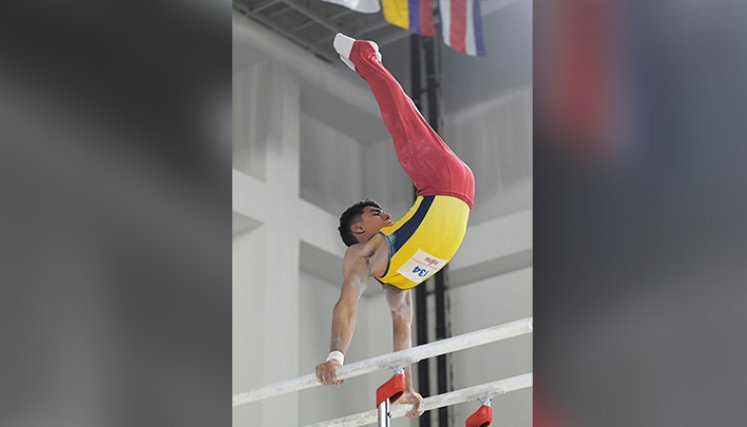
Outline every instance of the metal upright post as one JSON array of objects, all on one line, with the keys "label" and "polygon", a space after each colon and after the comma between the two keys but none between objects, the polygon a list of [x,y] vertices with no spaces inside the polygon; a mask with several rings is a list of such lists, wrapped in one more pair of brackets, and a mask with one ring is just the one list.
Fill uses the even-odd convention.
[{"label": "metal upright post", "polygon": [[389,400],[383,400],[378,407],[378,427],[390,427],[391,423],[390,408],[390,404]]},{"label": "metal upright post", "polygon": [[[434,38],[423,38],[423,46],[425,61],[428,114],[428,121],[430,125],[437,133],[441,131],[441,124],[439,108],[440,82],[440,68],[438,64],[438,56],[436,50],[436,42]],[[448,328],[448,306],[447,302],[448,278],[448,265],[435,274],[435,303],[436,325],[436,340],[444,339],[450,335]],[[437,389],[439,394],[446,393],[449,389],[450,370],[448,360],[448,354],[437,357]],[[445,427],[449,425],[449,407],[443,407],[438,410],[439,427]]]},{"label": "metal upright post", "polygon": [[[422,112],[422,104],[421,63],[421,37],[416,34],[411,34],[410,38],[411,50],[411,97],[416,107]],[[428,343],[427,289],[427,282],[426,282],[415,288],[416,314],[416,338],[417,346]],[[430,395],[429,360],[421,360],[418,364],[418,390],[422,395],[426,397]],[[431,427],[431,414],[427,411],[419,419],[419,427]]]},{"label": "metal upright post", "polygon": [[398,400],[406,390],[405,368],[398,365],[399,366],[393,367],[395,373],[390,380],[380,386],[376,392],[377,413],[378,421],[378,427],[390,427],[391,420],[390,403]]}]

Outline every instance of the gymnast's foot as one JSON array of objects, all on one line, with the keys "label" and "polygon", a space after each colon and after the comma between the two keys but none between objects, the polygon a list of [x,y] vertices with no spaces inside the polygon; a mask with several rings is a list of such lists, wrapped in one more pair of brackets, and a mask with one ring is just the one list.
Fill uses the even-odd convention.
[{"label": "gymnast's foot", "polygon": [[380,62],[382,57],[379,52],[379,48],[377,44],[371,41],[359,41],[344,35],[342,33],[338,33],[334,39],[333,45],[335,49],[340,56],[341,59],[351,70],[356,71],[355,65],[350,58],[350,55],[354,47],[359,48],[368,48],[364,45],[368,43],[375,52],[377,58]]}]

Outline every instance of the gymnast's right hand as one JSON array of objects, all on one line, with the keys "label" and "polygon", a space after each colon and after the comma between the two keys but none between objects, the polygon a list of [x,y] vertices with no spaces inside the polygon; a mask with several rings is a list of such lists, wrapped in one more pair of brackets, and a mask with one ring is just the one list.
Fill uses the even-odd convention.
[{"label": "gymnast's right hand", "polygon": [[337,369],[341,366],[340,362],[336,360],[330,360],[325,362],[321,363],[316,366],[316,375],[319,382],[325,385],[339,385],[343,383],[343,380],[336,380],[336,373]]}]

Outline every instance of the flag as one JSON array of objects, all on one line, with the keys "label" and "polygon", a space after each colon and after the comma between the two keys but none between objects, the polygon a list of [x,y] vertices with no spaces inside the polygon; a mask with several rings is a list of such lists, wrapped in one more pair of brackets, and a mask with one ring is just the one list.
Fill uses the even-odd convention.
[{"label": "flag", "polygon": [[433,14],[432,0],[382,0],[382,7],[385,20],[389,23],[407,30],[413,33],[431,37],[435,35],[435,28]]},{"label": "flag", "polygon": [[480,9],[480,0],[439,0],[439,10],[441,26],[441,33],[443,41],[454,50],[473,56],[485,56],[483,40],[482,21]]},{"label": "flag", "polygon": [[321,0],[326,2],[335,4],[346,7],[352,10],[363,13],[375,13],[381,10],[378,0]]}]

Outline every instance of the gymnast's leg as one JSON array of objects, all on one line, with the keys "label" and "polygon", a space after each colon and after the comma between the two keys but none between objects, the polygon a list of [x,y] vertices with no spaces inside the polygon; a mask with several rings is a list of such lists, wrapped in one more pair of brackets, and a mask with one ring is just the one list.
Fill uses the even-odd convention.
[{"label": "gymnast's leg", "polygon": [[368,41],[357,41],[338,33],[334,42],[335,48],[345,63],[365,79],[372,91],[381,111],[383,122],[392,136],[396,153],[400,163],[413,182],[420,196],[442,194],[456,196],[466,201],[471,207],[474,196],[474,178],[471,171],[453,152],[425,120],[397,81],[383,65],[376,44]]}]

